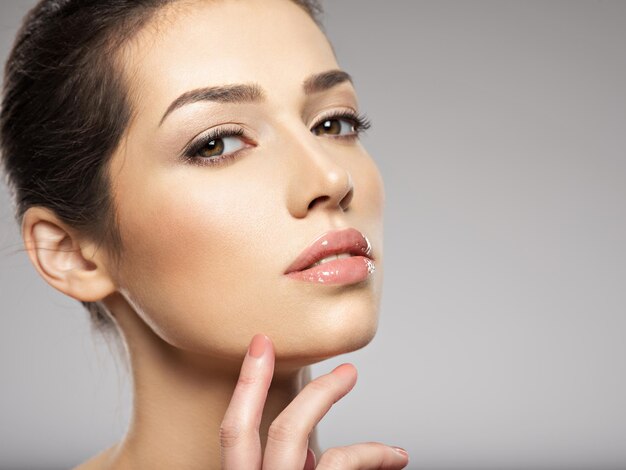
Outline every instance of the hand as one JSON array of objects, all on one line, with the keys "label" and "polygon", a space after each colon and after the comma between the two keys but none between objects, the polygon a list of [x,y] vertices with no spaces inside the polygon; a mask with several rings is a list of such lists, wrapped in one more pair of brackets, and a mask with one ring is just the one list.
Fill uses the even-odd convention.
[{"label": "hand", "polygon": [[243,363],[238,381],[220,428],[222,468],[226,470],[250,469],[254,470],[335,469],[375,469],[394,470],[404,468],[408,462],[408,455],[404,450],[373,442],[333,448],[325,451],[317,464],[314,453],[308,447],[308,438],[314,427],[330,409],[333,404],[347,394],[356,383],[356,369],[350,364],[343,364],[331,372],[308,383],[270,425],[264,456],[262,452],[259,431],[264,405],[273,374],[275,357],[272,342],[265,336],[256,334],[251,343]]}]

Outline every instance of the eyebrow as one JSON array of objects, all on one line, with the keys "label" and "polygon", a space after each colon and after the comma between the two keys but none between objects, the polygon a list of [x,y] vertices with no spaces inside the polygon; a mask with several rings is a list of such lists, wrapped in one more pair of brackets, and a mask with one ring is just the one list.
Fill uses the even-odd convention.
[{"label": "eyebrow", "polygon": [[[266,98],[262,88],[256,84],[232,84],[230,85],[214,86],[196,89],[184,93],[174,100],[167,109],[160,121],[159,126],[163,123],[167,116],[175,110],[186,105],[203,101],[211,101],[225,103],[247,103],[263,101]],[[351,76],[343,70],[331,70],[325,72],[314,74],[305,79],[302,86],[305,94],[309,95],[327,90],[335,86],[345,82],[353,83]]]},{"label": "eyebrow", "polygon": [[340,70],[332,70],[312,75],[304,81],[303,86],[304,92],[308,95],[319,92],[325,91],[335,86],[344,82],[348,82],[352,83],[353,81],[350,75],[344,71]]}]

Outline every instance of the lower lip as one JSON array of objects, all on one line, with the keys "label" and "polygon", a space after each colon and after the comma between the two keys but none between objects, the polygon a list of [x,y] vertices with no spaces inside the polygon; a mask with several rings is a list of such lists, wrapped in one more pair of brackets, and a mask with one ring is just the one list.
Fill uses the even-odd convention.
[{"label": "lower lip", "polygon": [[288,273],[287,276],[296,279],[304,281],[331,285],[336,284],[352,284],[366,280],[375,270],[375,266],[372,260],[363,256],[352,256],[348,258],[342,258],[321,264],[305,270]]}]

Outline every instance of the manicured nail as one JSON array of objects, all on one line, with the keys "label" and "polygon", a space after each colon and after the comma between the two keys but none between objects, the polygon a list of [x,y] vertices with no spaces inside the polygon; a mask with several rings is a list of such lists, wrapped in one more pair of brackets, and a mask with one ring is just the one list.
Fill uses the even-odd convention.
[{"label": "manicured nail", "polygon": [[397,453],[408,459],[409,456],[407,451],[402,448],[398,447],[392,447],[393,450]]},{"label": "manicured nail", "polygon": [[260,358],[264,354],[267,345],[268,339],[265,335],[261,334],[256,334],[253,338],[249,348],[249,355],[255,358]]},{"label": "manicured nail", "polygon": [[312,449],[308,447],[304,468],[315,468],[316,464],[316,457]]}]

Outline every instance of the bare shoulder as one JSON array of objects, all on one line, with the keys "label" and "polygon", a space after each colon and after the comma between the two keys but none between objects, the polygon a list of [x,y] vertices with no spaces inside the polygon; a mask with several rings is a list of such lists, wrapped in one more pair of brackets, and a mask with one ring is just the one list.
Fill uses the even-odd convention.
[{"label": "bare shoulder", "polygon": [[75,467],[71,470],[109,470],[110,461],[117,446],[118,445],[114,445]]}]

